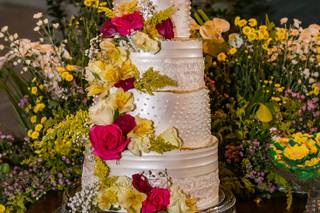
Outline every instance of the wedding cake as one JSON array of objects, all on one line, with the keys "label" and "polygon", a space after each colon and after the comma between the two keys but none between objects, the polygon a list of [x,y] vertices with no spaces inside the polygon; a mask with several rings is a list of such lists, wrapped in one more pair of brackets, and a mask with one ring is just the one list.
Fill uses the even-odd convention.
[{"label": "wedding cake", "polygon": [[[194,198],[198,210],[204,210],[214,206],[218,203],[219,182],[218,171],[218,140],[211,135],[210,102],[204,79],[204,60],[201,40],[190,39],[190,14],[191,4],[190,0],[152,0],[156,12],[174,5],[176,10],[172,18],[174,26],[175,39],[161,41],[160,51],[154,54],[140,51],[130,52],[130,59],[142,75],[151,67],[176,82],[176,86],[168,86],[160,88],[152,94],[139,91],[135,89],[131,90],[134,98],[134,110],[129,114],[153,121],[155,135],[159,135],[170,128],[175,128],[183,144],[178,150],[174,150],[160,154],[152,151],[138,156],[127,150],[121,153],[121,160],[105,160],[110,170],[109,176],[125,176],[131,178],[133,174],[144,173],[152,185],[161,186],[161,174],[165,173],[169,176],[171,181],[187,194]],[[85,187],[93,184],[97,181],[93,171],[94,163],[90,149],[86,154],[83,170],[82,186]],[[119,4],[126,2],[125,0],[117,0],[113,2],[116,8]]]}]

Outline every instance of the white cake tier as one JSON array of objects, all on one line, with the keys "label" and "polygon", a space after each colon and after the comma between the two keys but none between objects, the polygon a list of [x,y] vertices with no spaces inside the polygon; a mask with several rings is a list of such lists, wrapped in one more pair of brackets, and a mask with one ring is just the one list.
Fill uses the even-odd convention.
[{"label": "white cake tier", "polygon": [[202,43],[200,40],[188,40],[184,41],[167,41],[161,42],[161,50],[158,54],[142,53],[131,53],[130,57],[133,62],[137,67],[142,74],[148,69],[152,67],[156,70],[170,77],[178,82],[178,87],[167,87],[161,90],[166,90],[189,91],[200,89],[205,87],[204,76],[204,71],[205,67],[203,58]]},{"label": "white cake tier", "polygon": [[[176,10],[176,11],[172,18],[175,26],[175,37],[178,38],[189,38],[190,36],[190,25],[191,5],[191,1],[189,0],[150,0],[155,6],[157,11],[163,10],[173,5],[175,6]],[[130,0],[114,0],[114,4],[115,6],[119,4],[120,3],[128,2]],[[142,1],[144,0],[140,0],[138,1]]]},{"label": "white cake tier", "polygon": [[204,89],[195,92],[178,94],[176,93],[158,92],[151,96],[149,94],[133,91],[134,95],[136,108],[132,115],[138,115],[143,118],[153,120],[155,129],[157,135],[169,128],[175,127],[183,141],[183,146],[187,148],[199,148],[207,146],[210,142],[211,134],[211,128],[209,99],[208,90]]},{"label": "white cake tier", "polygon": [[[217,204],[218,200],[219,187],[218,166],[218,143],[216,138],[212,137],[212,145],[209,147],[195,150],[175,151],[169,152],[162,155],[154,153],[145,154],[141,157],[135,156],[127,151],[122,154],[121,160],[117,161],[107,161],[107,163],[110,168],[110,176],[126,176],[130,177],[134,174],[144,172],[147,174],[150,171],[155,174],[161,172],[167,171],[168,175],[172,178],[173,183],[179,186],[184,191],[197,200],[197,207],[201,210],[209,208]],[[93,184],[96,180],[93,174],[93,163],[90,158],[86,158],[84,166],[82,184],[84,186]],[[159,176],[152,177],[148,176],[150,181],[153,186],[161,186],[163,183],[163,179]]]}]

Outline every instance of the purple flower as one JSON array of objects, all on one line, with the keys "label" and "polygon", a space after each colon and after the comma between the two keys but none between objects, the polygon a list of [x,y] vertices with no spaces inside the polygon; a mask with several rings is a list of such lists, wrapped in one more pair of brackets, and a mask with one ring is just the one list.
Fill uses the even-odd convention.
[{"label": "purple flower", "polygon": [[18,104],[18,105],[20,108],[24,108],[28,103],[28,96],[23,96],[25,97],[21,98]]}]

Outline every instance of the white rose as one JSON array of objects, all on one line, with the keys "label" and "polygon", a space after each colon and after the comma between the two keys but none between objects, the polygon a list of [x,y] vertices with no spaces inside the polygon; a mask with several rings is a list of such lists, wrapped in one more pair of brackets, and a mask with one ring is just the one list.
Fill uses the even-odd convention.
[{"label": "white rose", "polygon": [[113,123],[114,119],[114,115],[115,111],[113,107],[105,100],[102,100],[98,102],[91,107],[90,106],[89,112],[89,116],[93,123],[97,125],[108,125]]}]

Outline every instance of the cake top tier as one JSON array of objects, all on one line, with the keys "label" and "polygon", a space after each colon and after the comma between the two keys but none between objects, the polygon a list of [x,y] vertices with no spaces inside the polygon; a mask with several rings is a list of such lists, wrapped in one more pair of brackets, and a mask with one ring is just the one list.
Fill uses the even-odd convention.
[{"label": "cake top tier", "polygon": [[[191,5],[191,1],[189,0],[138,0],[138,2],[144,2],[148,1],[152,3],[155,7],[157,11],[159,11],[167,8],[173,5],[175,6],[176,10],[176,11],[172,18],[175,26],[175,38],[189,38],[190,36],[190,25]],[[116,5],[122,3],[131,1],[133,0],[114,0],[114,4]]]}]

